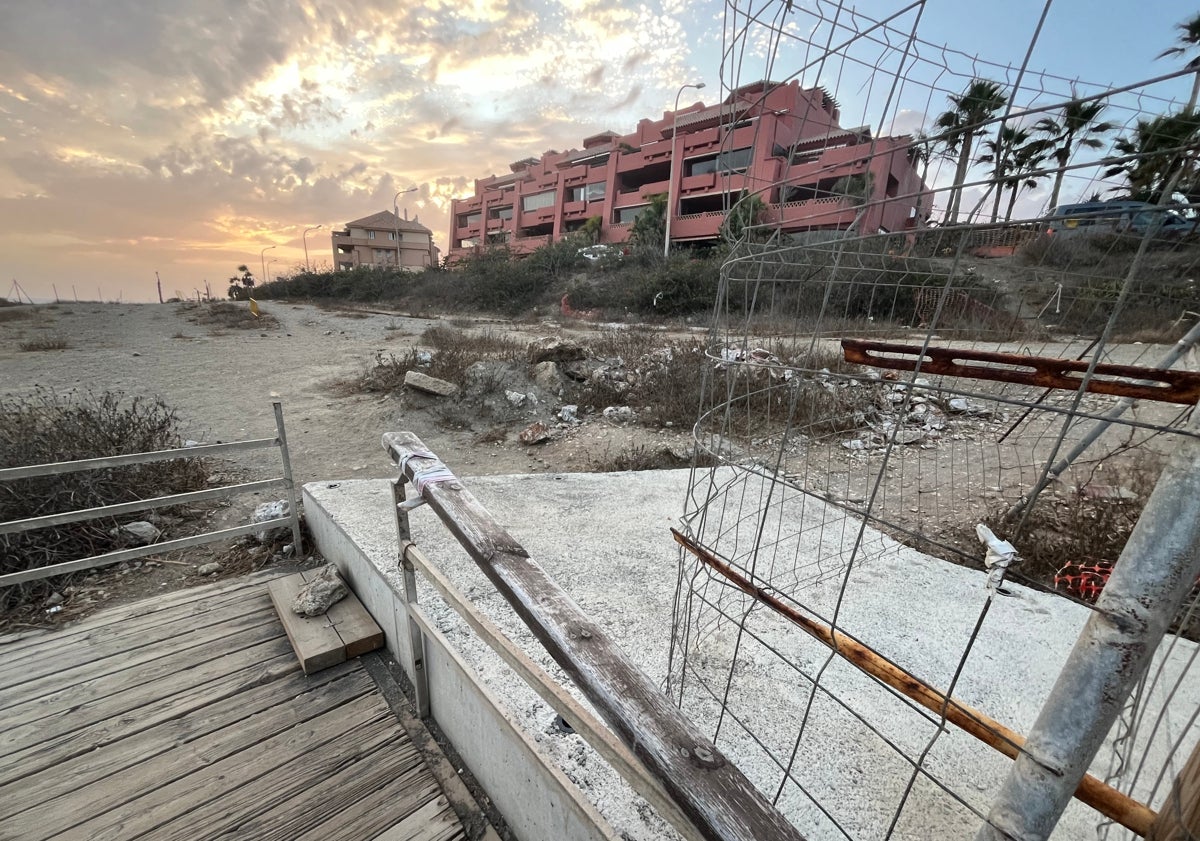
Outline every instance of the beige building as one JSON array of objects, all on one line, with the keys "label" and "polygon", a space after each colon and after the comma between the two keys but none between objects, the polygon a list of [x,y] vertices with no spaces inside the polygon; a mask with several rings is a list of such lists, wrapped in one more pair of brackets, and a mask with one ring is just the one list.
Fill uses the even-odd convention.
[{"label": "beige building", "polygon": [[415,272],[438,264],[438,250],[432,241],[432,232],[415,220],[401,219],[391,211],[387,210],[347,223],[344,230],[332,232],[332,247],[335,267],[340,270],[363,266],[399,266],[402,270]]}]

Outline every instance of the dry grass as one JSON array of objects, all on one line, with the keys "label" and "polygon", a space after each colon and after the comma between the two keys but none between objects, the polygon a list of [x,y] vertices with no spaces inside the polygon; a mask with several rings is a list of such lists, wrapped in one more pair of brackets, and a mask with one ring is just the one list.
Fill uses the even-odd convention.
[{"label": "dry grass", "polygon": [[471,333],[439,326],[430,328],[423,333],[418,345],[401,354],[377,353],[366,371],[355,377],[333,383],[334,392],[344,396],[357,393],[389,393],[402,387],[406,372],[413,370],[460,385],[464,385],[467,369],[475,363],[483,361],[512,361],[522,358],[525,348],[522,343],[490,331]]},{"label": "dry grass", "polygon": [[32,352],[62,350],[71,347],[69,340],[64,337],[58,336],[48,336],[40,338],[24,341],[19,344],[19,349],[24,352]]},{"label": "dry grass", "polygon": [[275,328],[279,326],[277,319],[265,310],[260,310],[260,316],[256,319],[251,312],[248,304],[240,302],[214,302],[203,305],[193,304],[183,304],[179,311],[184,314],[189,322],[219,330],[223,328],[240,329],[258,329]]},{"label": "dry grass", "polygon": [[0,323],[31,319],[34,313],[33,308],[15,305],[0,307]]}]

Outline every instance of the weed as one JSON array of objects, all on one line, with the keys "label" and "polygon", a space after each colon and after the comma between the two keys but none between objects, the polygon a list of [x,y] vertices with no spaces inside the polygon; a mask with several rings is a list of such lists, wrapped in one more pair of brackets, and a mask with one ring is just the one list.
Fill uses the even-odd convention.
[{"label": "weed", "polygon": [[242,329],[261,329],[278,327],[278,321],[266,311],[260,310],[260,315],[256,318],[245,303],[221,302],[213,302],[203,306],[181,306],[179,311],[186,314],[188,321],[215,329],[225,328]]},{"label": "weed", "polygon": [[33,312],[32,308],[16,305],[11,305],[0,307],[0,323],[29,319],[33,316]]},{"label": "weed", "polygon": [[19,343],[19,350],[26,352],[32,352],[58,350],[68,349],[71,346],[69,340],[64,337],[58,336],[50,336],[26,341]]},{"label": "weed", "polygon": [[[4,468],[167,449],[181,446],[176,411],[157,399],[125,398],[119,393],[37,391],[32,396],[0,399],[0,466]],[[8,481],[0,485],[0,521],[18,520],[57,512],[103,506],[204,488],[208,472],[200,458],[176,460]],[[0,536],[0,573],[16,572],[99,554],[120,548],[120,541],[109,532],[119,524],[116,519],[107,518]],[[0,589],[0,613],[19,602],[39,599],[62,582],[58,578]]]},{"label": "weed", "polygon": [[469,333],[435,325],[422,334],[420,344],[399,355],[392,353],[377,353],[366,371],[354,378],[335,383],[335,392],[344,395],[359,393],[388,393],[401,388],[407,371],[416,370],[428,375],[462,385],[467,378],[467,369],[481,361],[510,361],[519,359],[525,347],[520,343],[494,332]]}]

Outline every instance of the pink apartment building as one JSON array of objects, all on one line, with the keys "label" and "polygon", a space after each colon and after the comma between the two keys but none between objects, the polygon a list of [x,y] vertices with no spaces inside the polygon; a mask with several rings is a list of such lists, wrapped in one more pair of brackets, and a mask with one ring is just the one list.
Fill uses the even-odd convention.
[{"label": "pink apartment building", "polygon": [[450,257],[462,257],[484,243],[506,242],[517,252],[527,252],[579,229],[591,216],[601,218],[600,242],[619,243],[627,239],[632,222],[655,194],[668,194],[673,213],[670,228],[672,242],[701,244],[717,240],[727,207],[744,191],[758,194],[768,206],[768,219],[788,232],[848,227],[863,207],[834,188],[844,176],[870,176],[856,181],[871,187],[859,232],[897,231],[918,225],[918,206],[926,216],[932,201],[913,164],[909,136],[872,138],[869,127],[840,128],[838,103],[823,89],[760,82],[737,89],[723,103],[709,107],[700,102],[656,120],[642,119],[633,133],[624,136],[608,131],[584,139],[582,150],[548,153],[512,163],[510,174],[475,180],[475,195],[451,202]]},{"label": "pink apartment building", "polygon": [[432,241],[432,232],[417,221],[398,217],[394,212],[386,210],[345,224],[345,230],[332,232],[332,245],[335,268],[340,270],[363,266],[392,266],[407,271],[420,271],[427,267],[439,265],[438,250]]}]

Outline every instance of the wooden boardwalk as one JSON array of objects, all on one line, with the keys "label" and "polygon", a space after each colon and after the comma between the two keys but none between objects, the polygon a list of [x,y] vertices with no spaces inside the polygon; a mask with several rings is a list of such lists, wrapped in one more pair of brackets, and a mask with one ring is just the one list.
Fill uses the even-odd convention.
[{"label": "wooden boardwalk", "polygon": [[112,610],[58,632],[0,645],[0,837],[3,841],[169,839],[194,839],[452,841],[464,838],[462,826],[428,768],[357,659],[305,678],[268,598],[265,578],[177,592]]}]

